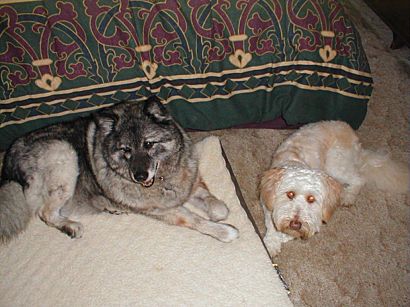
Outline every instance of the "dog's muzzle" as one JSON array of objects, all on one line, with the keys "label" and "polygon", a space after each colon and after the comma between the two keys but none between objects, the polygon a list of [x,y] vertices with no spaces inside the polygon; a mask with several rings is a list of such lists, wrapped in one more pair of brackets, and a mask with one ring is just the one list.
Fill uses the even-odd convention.
[{"label": "dog's muzzle", "polygon": [[302,225],[302,223],[300,221],[296,220],[291,220],[289,224],[289,227],[293,230],[297,231],[301,229]]},{"label": "dog's muzzle", "polygon": [[279,231],[287,234],[296,238],[306,239],[310,237],[311,235],[309,230],[308,225],[297,219],[291,219],[293,220],[288,220],[284,221],[279,225],[278,229]]},{"label": "dog's muzzle", "polygon": [[153,173],[154,173],[151,178],[149,178],[150,176],[148,172],[140,172],[133,174],[135,173],[130,172],[130,176],[133,181],[147,188],[152,186],[153,185],[155,181],[155,177],[159,164],[158,162],[156,165]]}]

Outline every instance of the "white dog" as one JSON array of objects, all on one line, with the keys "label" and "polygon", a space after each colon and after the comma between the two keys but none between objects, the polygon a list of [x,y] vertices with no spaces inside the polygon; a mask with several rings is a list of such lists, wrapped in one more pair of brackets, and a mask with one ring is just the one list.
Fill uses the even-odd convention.
[{"label": "white dog", "polygon": [[355,198],[364,184],[372,182],[379,188],[386,191],[401,193],[408,191],[408,166],[403,167],[395,163],[385,154],[381,154],[363,149],[356,134],[348,124],[338,121],[324,121],[316,123],[305,125],[284,141],[274,153],[271,169],[264,173],[260,185],[260,196],[261,204],[264,210],[267,231],[264,239],[264,243],[272,257],[280,252],[281,244],[295,238],[307,239],[319,231],[322,223],[328,222],[337,206],[352,204]]}]

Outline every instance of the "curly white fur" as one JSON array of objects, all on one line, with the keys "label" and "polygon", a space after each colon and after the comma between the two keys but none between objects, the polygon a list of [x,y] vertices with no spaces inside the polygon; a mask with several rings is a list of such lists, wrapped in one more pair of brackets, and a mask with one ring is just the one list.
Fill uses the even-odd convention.
[{"label": "curly white fur", "polygon": [[324,121],[316,123],[309,124],[301,128],[284,141],[278,148],[273,157],[271,168],[263,174],[260,186],[260,199],[265,215],[265,222],[267,230],[264,240],[265,244],[272,257],[280,252],[281,244],[294,238],[306,239],[319,232],[322,222],[328,222],[337,206],[341,204],[347,205],[353,203],[362,186],[366,183],[373,183],[379,188],[386,191],[401,193],[408,191],[408,167],[399,165],[391,160],[387,155],[363,149],[356,134],[348,124],[338,121]]}]

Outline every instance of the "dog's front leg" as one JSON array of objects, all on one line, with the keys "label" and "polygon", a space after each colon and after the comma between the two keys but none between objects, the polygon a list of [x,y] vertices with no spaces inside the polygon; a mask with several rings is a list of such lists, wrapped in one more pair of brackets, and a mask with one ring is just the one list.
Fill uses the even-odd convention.
[{"label": "dog's front leg", "polygon": [[237,238],[239,234],[238,230],[234,227],[230,225],[226,224],[218,223],[205,219],[198,215],[190,211],[186,208],[182,206],[181,206],[171,208],[167,209],[154,209],[144,213],[148,215],[160,220],[164,221],[169,224],[174,225],[185,227],[198,231],[202,233],[213,237],[223,242],[230,242]]},{"label": "dog's front leg", "polygon": [[271,212],[262,205],[264,212],[266,231],[266,233],[263,239],[266,248],[271,257],[278,255],[281,250],[281,245],[286,242],[290,240],[295,239],[294,238],[286,234],[277,231],[273,223],[272,219]]},{"label": "dog's front leg", "polygon": [[189,199],[185,205],[190,204],[203,212],[208,216],[211,221],[218,221],[225,220],[229,214],[229,210],[225,203],[217,198],[209,192],[208,188],[204,182],[200,178],[195,184],[191,195]]}]

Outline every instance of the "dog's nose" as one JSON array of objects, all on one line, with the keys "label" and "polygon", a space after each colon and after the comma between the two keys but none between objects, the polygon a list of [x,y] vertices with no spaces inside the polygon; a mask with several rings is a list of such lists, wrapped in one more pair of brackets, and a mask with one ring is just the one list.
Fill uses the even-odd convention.
[{"label": "dog's nose", "polygon": [[302,225],[301,222],[300,222],[296,220],[292,220],[290,223],[290,225],[289,225],[291,229],[296,230],[300,230]]},{"label": "dog's nose", "polygon": [[145,181],[148,177],[148,173],[146,172],[137,172],[139,173],[134,173],[134,177],[137,182],[141,182]]}]

